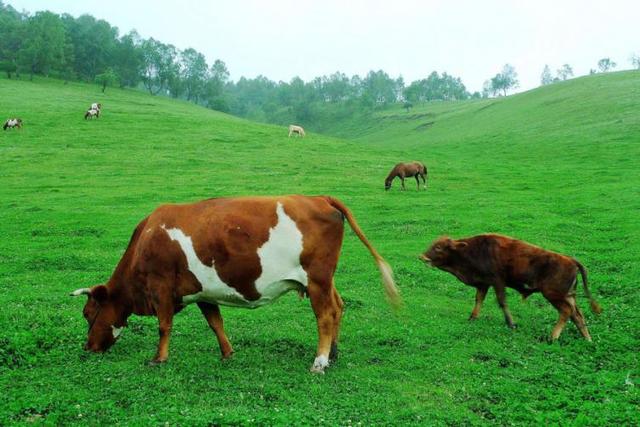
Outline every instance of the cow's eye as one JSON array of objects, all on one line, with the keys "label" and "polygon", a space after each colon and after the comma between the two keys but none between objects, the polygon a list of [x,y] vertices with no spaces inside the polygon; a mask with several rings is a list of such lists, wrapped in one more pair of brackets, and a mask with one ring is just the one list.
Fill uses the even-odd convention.
[{"label": "cow's eye", "polygon": [[442,252],[442,247],[438,246],[436,246],[435,249],[436,252]]}]

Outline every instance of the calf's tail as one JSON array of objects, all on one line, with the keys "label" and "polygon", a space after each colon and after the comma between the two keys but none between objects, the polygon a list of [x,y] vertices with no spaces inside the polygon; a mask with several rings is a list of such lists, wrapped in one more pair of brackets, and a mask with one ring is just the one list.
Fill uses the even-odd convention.
[{"label": "calf's tail", "polygon": [[351,228],[371,254],[375,261],[380,272],[386,296],[392,307],[397,308],[402,307],[402,300],[393,278],[393,272],[390,266],[370,243],[360,228],[355,218],[349,209],[340,201],[331,197],[326,197],[326,199],[331,206],[340,211],[347,220]]},{"label": "calf's tail", "polygon": [[585,293],[585,295],[589,298],[590,304],[591,309],[594,313],[599,314],[603,311],[601,307],[591,294],[588,287],[587,273],[585,267],[581,263],[576,260],[574,260],[579,270],[582,277],[583,286]]}]

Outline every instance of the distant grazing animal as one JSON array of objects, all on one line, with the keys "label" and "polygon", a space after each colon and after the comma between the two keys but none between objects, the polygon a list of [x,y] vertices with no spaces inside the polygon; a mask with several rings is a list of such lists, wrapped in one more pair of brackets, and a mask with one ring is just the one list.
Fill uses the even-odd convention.
[{"label": "distant grazing animal", "polygon": [[332,281],[342,246],[344,218],[372,255],[381,273],[386,294],[391,303],[399,303],[399,294],[392,277],[391,269],[366,238],[349,209],[341,202],[331,197],[281,196],[265,197],[217,198],[190,204],[161,206],[136,226],[127,249],[107,284],[75,290],[72,295],[89,295],[83,313],[89,325],[88,339],[84,349],[102,353],[114,344],[131,314],[158,316],[160,339],[154,363],[167,361],[173,316],[189,304],[196,302],[216,336],[224,359],[232,355],[232,348],[225,334],[219,305],[255,308],[271,303],[284,293],[293,290],[309,297],[316,316],[319,335],[317,354],[310,371],[321,373],[337,355],[337,346],[343,303]]},{"label": "distant grazing animal", "polygon": [[558,310],[560,317],[551,334],[551,341],[557,340],[570,317],[585,339],[591,341],[584,317],[576,302],[577,272],[581,274],[585,294],[589,298],[591,308],[594,313],[601,313],[601,308],[592,296],[588,288],[586,270],[578,261],[571,257],[549,251],[516,239],[496,234],[484,234],[458,240],[442,237],[436,240],[426,252],[420,256],[423,261],[437,268],[451,273],[464,283],[477,289],[475,306],[469,320],[476,319],[489,288],[493,287],[508,326],[514,328],[514,323],[506,303],[505,294],[505,287],[516,289],[526,299],[530,294],[540,292]]},{"label": "distant grazing animal", "polygon": [[102,107],[100,103],[92,103],[90,109],[96,110],[100,111]]},{"label": "distant grazing animal", "polygon": [[90,109],[88,109],[84,116],[85,120],[89,118],[99,118],[100,114],[100,110]]},{"label": "distant grazing animal", "polygon": [[300,126],[294,125],[290,125],[289,128],[289,132],[288,136],[291,137],[291,135],[295,133],[296,134],[299,136],[303,137],[305,136],[305,132],[303,128]]},{"label": "distant grazing animal", "polygon": [[21,129],[23,123],[22,119],[18,118],[11,118],[6,120],[3,126],[3,130],[7,130],[9,128],[16,128]]},{"label": "distant grazing animal", "polygon": [[405,191],[405,178],[415,177],[417,184],[417,189],[420,190],[420,178],[422,178],[425,190],[426,188],[427,167],[421,162],[413,161],[415,162],[401,163],[396,164],[385,180],[385,190],[389,190],[391,188],[393,180],[398,176],[401,180],[401,189]]}]

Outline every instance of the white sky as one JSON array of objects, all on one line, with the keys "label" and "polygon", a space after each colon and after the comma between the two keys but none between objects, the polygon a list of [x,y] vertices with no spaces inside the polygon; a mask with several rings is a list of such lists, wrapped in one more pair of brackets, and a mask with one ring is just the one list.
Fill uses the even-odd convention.
[{"label": "white sky", "polygon": [[192,47],[204,54],[210,63],[219,58],[226,63],[233,79],[263,75],[271,79],[288,81],[296,75],[307,81],[317,76],[341,71],[350,76],[354,74],[364,75],[370,70],[383,69],[394,77],[402,75],[406,83],[426,76],[432,71],[445,71],[461,78],[470,91],[481,90],[484,81],[498,72],[506,62],[514,65],[519,75],[521,91],[538,86],[542,69],[548,63],[554,71],[566,62],[573,67],[576,75],[587,74],[600,58],[609,57],[619,64],[617,70],[630,68],[630,54],[640,51],[639,29],[640,0],[545,0],[529,1],[507,0],[397,0],[393,1],[365,0],[245,0],[211,1],[183,0],[176,2],[157,0],[3,0],[17,9],[32,12],[45,9],[75,16],[86,13],[107,21],[120,29],[121,34],[135,28],[144,38],[153,37],[182,49]]}]

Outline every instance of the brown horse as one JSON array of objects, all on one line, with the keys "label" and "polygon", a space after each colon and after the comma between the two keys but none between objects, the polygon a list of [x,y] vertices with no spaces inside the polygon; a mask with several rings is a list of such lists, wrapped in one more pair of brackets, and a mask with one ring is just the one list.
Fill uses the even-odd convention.
[{"label": "brown horse", "polygon": [[389,190],[391,188],[392,182],[396,177],[400,177],[402,184],[401,189],[405,191],[405,178],[415,177],[417,184],[417,189],[420,190],[420,178],[422,178],[425,190],[426,188],[427,167],[422,162],[414,161],[415,162],[397,163],[391,171],[385,180],[385,190]]}]

